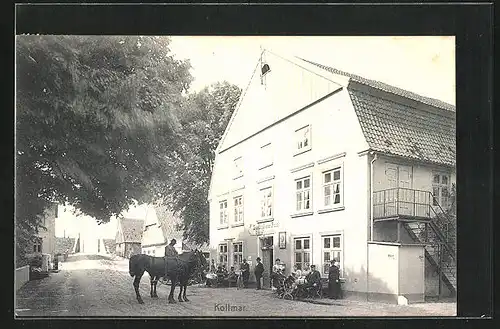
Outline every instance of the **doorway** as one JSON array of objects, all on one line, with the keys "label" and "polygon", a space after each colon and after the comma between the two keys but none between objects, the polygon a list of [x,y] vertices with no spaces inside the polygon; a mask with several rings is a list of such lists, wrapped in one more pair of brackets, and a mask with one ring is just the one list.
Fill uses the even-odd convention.
[{"label": "doorway", "polygon": [[411,189],[412,185],[412,167],[408,166],[392,164],[387,162],[385,171],[388,190],[385,194],[385,199],[386,215],[411,215],[414,202],[414,193]]},{"label": "doorway", "polygon": [[263,278],[263,288],[271,287],[270,273],[272,273],[273,261],[273,246],[274,244],[272,235],[268,237],[264,237],[260,238],[261,249],[262,253],[262,262],[264,267]]}]

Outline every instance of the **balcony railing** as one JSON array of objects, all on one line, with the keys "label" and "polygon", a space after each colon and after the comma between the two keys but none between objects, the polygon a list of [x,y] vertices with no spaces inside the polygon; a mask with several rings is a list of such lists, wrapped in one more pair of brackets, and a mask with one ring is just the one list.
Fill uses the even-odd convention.
[{"label": "balcony railing", "polygon": [[433,197],[431,192],[406,188],[393,188],[374,192],[373,197],[373,219],[380,219],[398,217],[402,218],[431,219],[433,211],[432,210],[432,205]]}]

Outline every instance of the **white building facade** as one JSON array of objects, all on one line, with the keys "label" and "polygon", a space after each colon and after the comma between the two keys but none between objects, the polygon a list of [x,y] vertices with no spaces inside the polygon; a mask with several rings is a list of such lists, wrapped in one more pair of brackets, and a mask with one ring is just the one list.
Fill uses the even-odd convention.
[{"label": "white building facade", "polygon": [[[421,179],[415,181],[414,186],[432,192],[432,170],[426,164],[420,165],[413,160],[402,157],[384,156],[384,152],[377,152],[355,105],[356,98],[350,92],[350,88],[363,89],[348,77],[326,71],[303,60],[286,58],[266,51],[225,132],[217,151],[209,195],[210,207],[210,238],[211,256],[218,263],[237,266],[244,257],[254,266],[256,257],[262,258],[265,268],[265,285],[268,284],[270,268],[277,258],[284,262],[287,274],[295,264],[304,267],[314,264],[323,276],[327,277],[330,260],[338,259],[341,269],[341,276],[345,278],[344,290],[355,296],[368,296],[372,293],[394,297],[402,294],[401,287],[409,284],[385,277],[370,278],[370,273],[380,275],[378,268],[388,266],[380,258],[380,252],[373,247],[372,227],[376,236],[390,235],[382,225],[372,225],[372,191],[392,187],[390,176],[393,172],[385,175],[387,163],[405,164]],[[404,247],[399,227],[396,242],[380,238],[380,247],[389,244],[396,248],[404,248],[397,255],[411,255],[420,264],[416,270],[422,286],[404,293],[417,300],[424,297],[424,263],[422,246]],[[446,168],[442,171],[449,185],[455,179],[453,166],[428,165],[432,168]],[[399,260],[390,274],[398,279],[402,272]],[[261,75],[263,64],[268,64],[269,71]],[[369,91],[377,97],[386,98],[395,96],[377,95],[378,91]],[[385,282],[375,289],[375,281]]]}]

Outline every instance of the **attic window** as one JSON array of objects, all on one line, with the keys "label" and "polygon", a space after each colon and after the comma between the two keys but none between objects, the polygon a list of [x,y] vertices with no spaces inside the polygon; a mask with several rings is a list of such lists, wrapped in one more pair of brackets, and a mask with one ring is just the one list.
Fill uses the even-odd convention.
[{"label": "attic window", "polygon": [[270,68],[268,64],[266,63],[264,63],[261,68],[261,75],[263,76],[267,74],[269,71],[270,73]]}]

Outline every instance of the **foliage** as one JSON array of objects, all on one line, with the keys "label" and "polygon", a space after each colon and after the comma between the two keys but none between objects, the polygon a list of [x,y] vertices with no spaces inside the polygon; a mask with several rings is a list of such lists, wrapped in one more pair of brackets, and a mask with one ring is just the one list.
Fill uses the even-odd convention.
[{"label": "foliage", "polygon": [[171,176],[173,180],[169,181],[166,187],[165,195],[168,195],[171,209],[183,219],[181,227],[184,231],[185,238],[198,244],[208,242],[209,234],[209,205],[207,198],[215,155],[215,151],[240,97],[241,91],[237,86],[223,82],[214,84],[190,96],[178,114],[183,130],[182,138],[183,146],[180,150],[182,156],[177,157],[174,171]]},{"label": "foliage", "polygon": [[170,155],[178,146],[179,124],[175,117],[191,81],[189,61],[176,61],[169,53],[169,39],[164,37],[78,36],[18,36],[16,48],[16,192],[16,239],[18,256],[22,256],[27,245],[40,226],[44,210],[53,202],[66,203],[103,223],[124,210],[135,200],[142,202],[151,200],[154,182],[169,179]]}]

